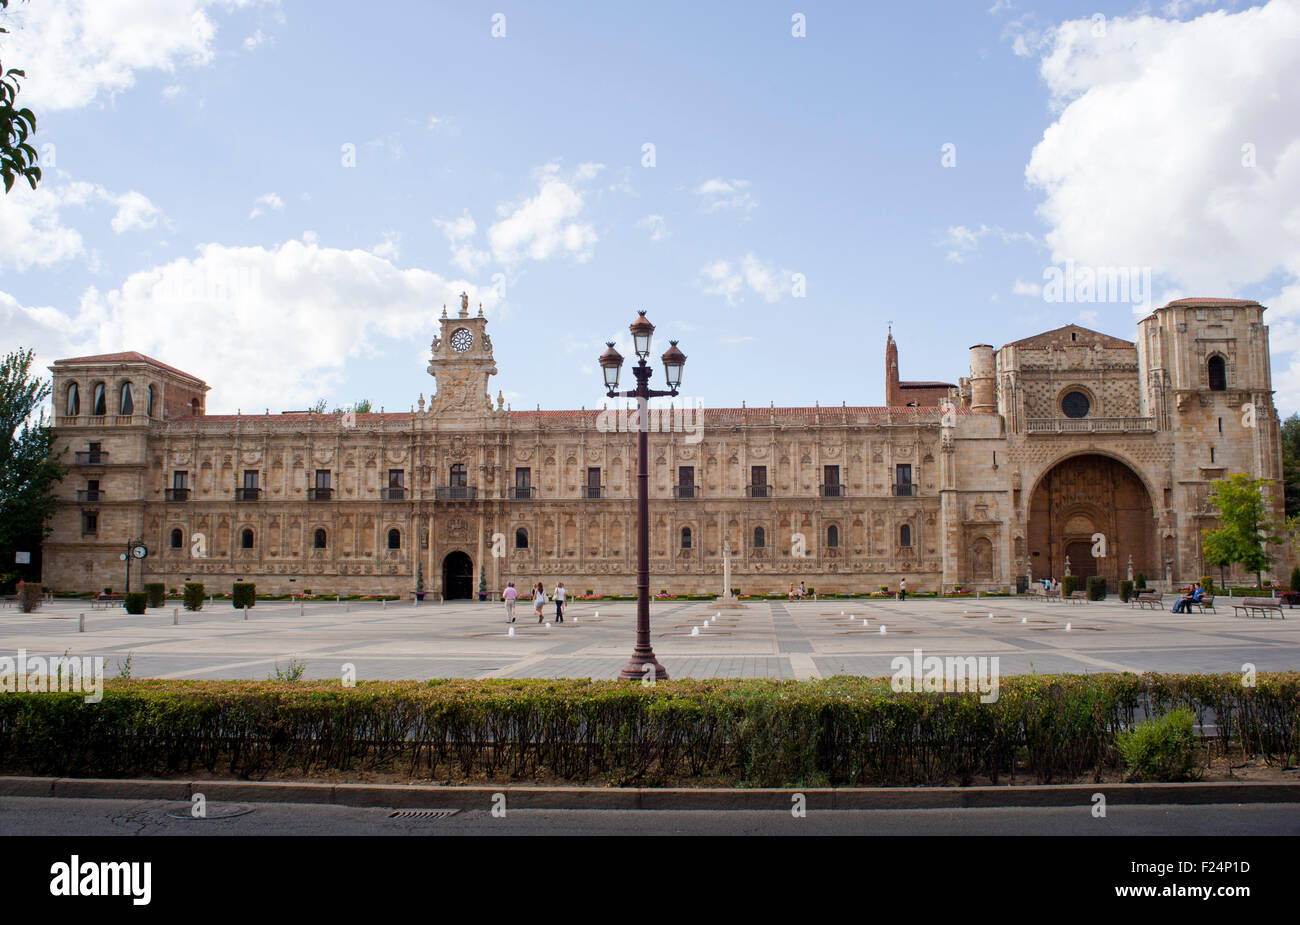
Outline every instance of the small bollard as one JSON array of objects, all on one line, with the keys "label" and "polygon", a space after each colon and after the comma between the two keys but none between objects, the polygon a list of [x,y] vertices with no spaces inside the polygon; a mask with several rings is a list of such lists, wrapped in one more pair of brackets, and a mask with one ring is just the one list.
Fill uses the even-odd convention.
[{"label": "small bollard", "polygon": [[178,625],[179,619],[178,621],[179,615],[179,609],[173,609],[173,626]]},{"label": "small bollard", "polygon": [[349,602],[345,604],[345,613],[350,613],[350,602]]},{"label": "small bollard", "polygon": [[85,614],[80,612],[79,617],[79,632],[84,633],[85,629]]},{"label": "small bollard", "polygon": [[246,604],[243,608],[243,618],[246,622],[248,619],[248,608]]},{"label": "small bollard", "polygon": [[305,611],[304,608],[305,606],[302,601],[299,602],[300,606],[300,615],[304,615]]},{"label": "small bollard", "polygon": [[385,597],[381,601],[381,610],[386,610],[386,604],[387,602]]}]

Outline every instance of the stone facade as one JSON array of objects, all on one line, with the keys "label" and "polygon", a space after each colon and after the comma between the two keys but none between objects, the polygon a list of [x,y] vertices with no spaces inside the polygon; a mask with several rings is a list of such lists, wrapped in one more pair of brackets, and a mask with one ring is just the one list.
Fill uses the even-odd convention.
[{"label": "stone facade", "polygon": [[[1238,300],[1188,299],[1166,305],[1139,322],[1136,343],[1071,325],[1003,346],[971,347],[969,375],[954,384],[900,382],[892,333],[886,346],[886,406],[687,409],[651,415],[651,592],[721,592],[724,543],[730,542],[732,582],[742,593],[781,590],[802,581],[819,590],[873,590],[906,576],[909,589],[1014,587],[1023,577],[1062,577],[1068,555],[1072,573],[1125,577],[1130,564],[1153,584],[1190,581],[1207,572],[1199,554],[1209,483],[1233,471],[1279,479],[1281,455],[1262,305]],[[415,588],[417,569],[434,595],[463,596],[477,589],[563,580],[573,592],[632,593],[635,586],[635,415],[626,411],[515,411],[488,393],[495,362],[486,320],[463,302],[457,314],[444,312],[428,365],[438,390],[407,413],[206,415],[204,382],[133,352],[53,363],[56,446],[76,454],[62,489],[67,499],[44,550],[44,582],[62,591],[124,586],[127,540],[143,538],[151,553],[132,576],[175,586],[192,579],[223,590],[234,580],[255,581],[262,592],[405,593]]]}]

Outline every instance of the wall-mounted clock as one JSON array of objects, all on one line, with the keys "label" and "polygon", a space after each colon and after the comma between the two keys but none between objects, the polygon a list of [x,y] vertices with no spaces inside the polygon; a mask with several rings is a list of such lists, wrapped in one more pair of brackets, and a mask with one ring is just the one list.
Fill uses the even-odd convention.
[{"label": "wall-mounted clock", "polygon": [[453,350],[458,353],[463,353],[469,350],[473,344],[473,335],[467,328],[459,328],[453,332],[450,338],[450,344]]}]

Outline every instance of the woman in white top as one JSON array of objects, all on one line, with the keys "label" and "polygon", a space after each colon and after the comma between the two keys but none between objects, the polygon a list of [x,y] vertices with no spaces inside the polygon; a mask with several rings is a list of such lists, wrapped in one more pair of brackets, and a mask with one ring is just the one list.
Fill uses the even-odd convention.
[{"label": "woman in white top", "polygon": [[556,623],[563,622],[563,612],[566,601],[566,592],[563,583],[559,582],[553,594],[553,599],[556,606]]},{"label": "woman in white top", "polygon": [[542,623],[544,619],[542,611],[547,599],[544,590],[543,585],[539,582],[534,589],[534,604],[535,612],[538,618],[538,624]]}]

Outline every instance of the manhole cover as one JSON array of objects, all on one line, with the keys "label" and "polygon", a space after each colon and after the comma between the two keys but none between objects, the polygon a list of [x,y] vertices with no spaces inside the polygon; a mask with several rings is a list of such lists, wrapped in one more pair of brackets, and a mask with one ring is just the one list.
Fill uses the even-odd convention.
[{"label": "manhole cover", "polygon": [[193,806],[168,812],[167,815],[172,818],[185,821],[211,821],[232,818],[252,813],[255,808],[245,804],[207,804],[202,815],[193,815]]},{"label": "manhole cover", "polygon": [[443,809],[441,810],[397,810],[389,813],[388,819],[437,819],[449,817],[459,813],[460,809]]}]

